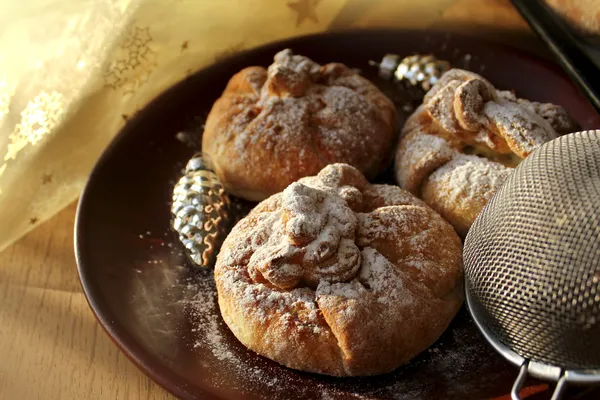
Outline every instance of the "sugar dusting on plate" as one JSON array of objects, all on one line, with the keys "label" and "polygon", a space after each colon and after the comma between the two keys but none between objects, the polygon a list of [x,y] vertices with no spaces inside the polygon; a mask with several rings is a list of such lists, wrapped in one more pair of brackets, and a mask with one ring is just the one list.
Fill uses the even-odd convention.
[{"label": "sugar dusting on plate", "polygon": [[218,313],[217,296],[214,280],[209,276],[203,276],[197,279],[196,285],[188,282],[188,290],[195,292],[195,295],[188,301],[191,308],[192,323],[197,327],[191,329],[196,335],[195,347],[204,346],[208,347],[216,358],[222,361],[235,362],[237,361],[234,355],[226,345],[219,331],[219,326],[222,322]]},{"label": "sugar dusting on plate", "polygon": [[[373,377],[345,378],[335,378],[295,371],[276,364],[246,349],[229,331],[220,314],[212,271],[203,271],[185,282],[190,295],[186,303],[194,337],[193,350],[198,352],[198,362],[211,365],[210,375],[205,376],[215,388],[226,387],[237,392],[241,396],[275,399],[287,399],[292,392],[296,398],[339,399],[409,399],[430,398],[432,394],[432,377],[447,398],[460,398],[485,391],[490,379],[494,379],[506,374],[505,369],[498,366],[498,358],[489,358],[490,350],[480,338],[474,337],[472,323],[461,322],[456,326],[451,326],[438,342],[404,366],[389,374]],[[208,353],[214,360],[202,360]],[[459,316],[461,320],[467,317]]]},{"label": "sugar dusting on plate", "polygon": [[[269,365],[271,362],[243,348],[232,335],[227,335],[228,329],[220,315],[215,284],[211,271],[201,271],[198,275],[187,280],[187,288],[193,295],[186,301],[195,339],[193,346],[196,349],[200,348],[209,350],[220,365],[219,372],[215,370],[210,383],[216,387],[228,386],[237,390],[240,394],[256,396],[260,398],[287,398],[288,394],[284,392],[272,394],[273,388],[284,388],[291,382],[289,371],[282,371],[285,367]],[[342,395],[351,398],[364,398],[355,396],[351,393],[343,393],[336,389],[317,382],[310,390],[298,391],[298,397],[303,398],[312,394],[316,386],[322,400],[338,398]],[[229,379],[219,373],[225,370],[233,371],[237,379]],[[265,386],[269,388],[268,394],[264,392]],[[302,386],[296,383],[294,389]]]}]

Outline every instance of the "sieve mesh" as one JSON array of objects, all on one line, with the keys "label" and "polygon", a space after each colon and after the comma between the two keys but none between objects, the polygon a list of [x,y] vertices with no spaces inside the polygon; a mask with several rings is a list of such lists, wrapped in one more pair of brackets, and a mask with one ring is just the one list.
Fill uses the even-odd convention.
[{"label": "sieve mesh", "polygon": [[501,342],[523,357],[567,369],[600,369],[600,130],[570,134],[547,143],[536,150],[518,166],[477,218],[465,240],[464,253],[466,287],[473,301],[471,310]]}]

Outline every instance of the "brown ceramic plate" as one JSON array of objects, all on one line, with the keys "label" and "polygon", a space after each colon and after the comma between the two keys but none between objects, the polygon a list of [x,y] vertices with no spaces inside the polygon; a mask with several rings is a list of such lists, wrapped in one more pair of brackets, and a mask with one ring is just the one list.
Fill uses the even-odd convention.
[{"label": "brown ceramic plate", "polygon": [[[517,371],[494,352],[477,331],[466,310],[462,310],[438,342],[406,365],[392,373],[378,377],[351,379],[331,378],[287,369],[253,353],[240,344],[228,330],[219,315],[210,271],[198,272],[189,262],[170,227],[170,205],[171,191],[186,162],[200,147],[202,121],[232,75],[245,66],[268,65],[278,50],[288,47],[319,62],[337,61],[360,69],[395,99],[404,118],[409,111],[407,106],[414,98],[377,79],[368,60],[379,60],[386,53],[432,53],[456,66],[479,72],[500,88],[512,88],[522,97],[561,104],[586,128],[600,128],[600,119],[586,99],[558,68],[522,52],[478,40],[435,33],[396,31],[361,31],[307,36],[269,45],[237,55],[199,72],[168,90],[130,120],[104,154],[91,175],[80,201],[76,224],[76,253],[81,281],[91,308],[110,337],[144,372],[175,395],[185,399],[209,398],[248,399],[261,398],[276,399],[306,398],[337,399],[347,398],[448,399],[507,398]],[[530,394],[545,390],[548,384],[532,381],[526,389]],[[265,168],[258,164],[247,168]],[[387,173],[380,180],[390,179]]]}]

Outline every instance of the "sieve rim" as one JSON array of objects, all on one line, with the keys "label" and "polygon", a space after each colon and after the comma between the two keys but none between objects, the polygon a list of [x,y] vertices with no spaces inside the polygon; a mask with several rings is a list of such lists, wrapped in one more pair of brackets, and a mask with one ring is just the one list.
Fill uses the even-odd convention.
[{"label": "sieve rim", "polygon": [[469,311],[477,327],[489,344],[504,358],[510,363],[519,368],[527,361],[529,362],[528,369],[528,374],[536,378],[553,381],[557,381],[562,378],[568,383],[590,384],[595,383],[600,383],[600,369],[568,369],[564,370],[558,366],[552,365],[523,357],[496,338],[486,326],[481,311],[482,307],[478,305],[476,300],[468,288],[468,282],[465,282],[465,300]]},{"label": "sieve rim", "polygon": [[[534,360],[538,369],[554,367],[558,370],[541,372],[542,376],[557,375],[556,371],[572,371],[576,375],[572,379],[588,380],[589,375],[600,375],[597,335],[600,307],[600,243],[596,238],[600,233],[600,130],[585,130],[565,135],[544,144],[531,153],[515,170],[490,199],[471,227],[464,242],[465,287],[470,297],[470,311],[477,321],[480,331],[484,331],[488,342],[499,342],[521,357],[515,358],[512,363],[517,365],[524,360]],[[497,348],[504,356],[506,351]]]}]

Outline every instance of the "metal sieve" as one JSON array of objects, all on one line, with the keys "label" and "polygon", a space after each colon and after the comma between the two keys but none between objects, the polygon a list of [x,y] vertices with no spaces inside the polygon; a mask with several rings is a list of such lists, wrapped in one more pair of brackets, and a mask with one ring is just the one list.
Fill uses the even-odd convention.
[{"label": "metal sieve", "polygon": [[588,384],[600,382],[600,129],[569,134],[542,145],[519,165],[478,216],[466,237],[464,251],[467,303],[474,320],[490,344],[510,362],[521,368],[511,392],[512,399],[519,399],[519,391],[528,375],[542,379],[558,381],[552,399],[560,398],[568,383]]}]

